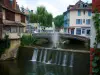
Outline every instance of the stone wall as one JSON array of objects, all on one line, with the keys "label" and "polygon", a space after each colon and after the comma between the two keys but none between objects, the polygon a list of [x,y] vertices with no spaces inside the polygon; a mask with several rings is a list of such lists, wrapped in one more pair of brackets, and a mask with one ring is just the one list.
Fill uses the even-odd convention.
[{"label": "stone wall", "polygon": [[11,40],[10,44],[11,42],[11,44],[9,49],[5,50],[4,54],[2,54],[0,60],[5,60],[9,59],[16,58],[17,54],[18,47],[20,46],[20,40]]}]

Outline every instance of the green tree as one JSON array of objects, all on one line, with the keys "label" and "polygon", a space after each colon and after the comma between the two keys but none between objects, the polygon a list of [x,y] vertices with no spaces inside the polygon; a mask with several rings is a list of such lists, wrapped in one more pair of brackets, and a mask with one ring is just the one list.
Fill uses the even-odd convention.
[{"label": "green tree", "polygon": [[39,6],[38,8],[37,6],[36,14],[32,13],[30,15],[30,22],[32,23],[36,23],[36,22],[40,24],[41,26],[48,27],[52,25],[52,18],[53,20],[52,14],[48,12],[44,6]]},{"label": "green tree", "polygon": [[57,28],[61,28],[63,26],[64,22],[64,16],[63,15],[59,15],[54,18],[54,23]]},{"label": "green tree", "polygon": [[37,14],[31,13],[30,13],[29,17],[30,15],[30,23],[37,23],[38,22],[38,18]]}]

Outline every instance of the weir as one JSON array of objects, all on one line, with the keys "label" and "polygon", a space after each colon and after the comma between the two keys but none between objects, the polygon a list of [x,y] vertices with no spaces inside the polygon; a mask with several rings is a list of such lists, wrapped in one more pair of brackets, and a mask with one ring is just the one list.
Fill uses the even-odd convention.
[{"label": "weir", "polygon": [[62,44],[63,46],[63,41],[60,41],[59,37],[60,39],[60,36],[58,32],[56,32],[52,33],[51,35],[49,35],[51,39],[52,43],[52,44],[51,48],[41,48],[43,47],[39,48],[33,48],[33,52],[32,61],[39,62],[47,64],[53,64],[63,66],[73,67],[74,65],[75,60],[74,62],[75,59],[75,53],[80,53],[78,54],[83,53],[83,54],[86,53],[91,53],[89,51],[83,50],[79,50],[67,49],[63,49],[59,46]]},{"label": "weir", "polygon": [[33,48],[33,52],[32,61],[39,62],[47,64],[54,64],[64,66],[73,67],[74,63],[74,53],[89,53],[89,51],[81,50],[82,51],[78,50],[69,50],[65,49],[67,50],[63,49],[59,50],[60,49],[45,48],[42,49],[38,48]]}]

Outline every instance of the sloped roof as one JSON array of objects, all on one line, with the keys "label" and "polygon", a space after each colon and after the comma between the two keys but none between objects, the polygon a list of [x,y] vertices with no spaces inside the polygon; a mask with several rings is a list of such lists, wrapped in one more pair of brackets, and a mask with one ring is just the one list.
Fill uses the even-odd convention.
[{"label": "sloped roof", "polygon": [[0,6],[5,9],[13,12],[18,14],[22,14],[25,15],[25,14],[21,12],[18,8],[20,6],[17,5],[16,9],[12,9],[8,7],[3,5],[3,4],[0,3]]},{"label": "sloped roof", "polygon": [[[88,3],[84,3],[84,2],[80,0],[74,5],[69,5],[68,10],[67,8],[68,11],[73,10],[92,10],[92,5],[91,7]],[[83,7],[83,5],[84,5],[84,6]],[[85,6],[86,6],[86,7],[85,8]]]}]

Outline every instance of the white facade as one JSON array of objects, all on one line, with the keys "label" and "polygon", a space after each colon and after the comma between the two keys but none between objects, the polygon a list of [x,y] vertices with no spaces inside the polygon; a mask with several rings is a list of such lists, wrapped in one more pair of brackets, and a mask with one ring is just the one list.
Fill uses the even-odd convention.
[{"label": "white facade", "polygon": [[90,8],[92,8],[88,3],[84,3],[84,2],[80,0],[74,5],[69,5],[69,7],[68,7],[66,12],[64,12],[64,27],[65,31],[64,29],[65,33],[69,34],[82,36],[89,37],[90,37],[90,32],[91,28],[90,30],[91,25],[92,13],[92,9]]},{"label": "white facade", "polygon": [[[70,11],[69,24],[69,28],[68,26],[69,29],[68,34],[80,35],[81,36],[90,37],[90,32],[87,31],[90,31],[91,23],[92,15],[92,13],[90,17],[88,14],[88,11],[86,11],[81,10],[81,14],[82,15],[78,16],[78,10],[73,10],[75,11]],[[78,19],[82,20],[82,24],[77,24],[76,21]],[[79,34],[77,34],[77,29],[82,29],[80,31],[82,32]],[[86,20],[89,19],[90,20],[90,24],[86,24]],[[72,34],[72,29],[74,29],[73,33]],[[85,12],[85,15],[84,13]],[[84,22],[83,23],[83,21],[84,21]]]},{"label": "white facade", "polygon": [[[92,25],[88,24],[87,26],[86,22],[86,19],[91,19],[91,16],[88,16],[88,11],[86,11],[85,10],[85,15],[83,10],[81,10],[81,16],[78,16],[78,10],[72,10],[74,11],[70,11],[70,18],[69,16],[70,22],[69,20],[70,24],[70,28],[71,26],[74,27],[90,27]],[[78,24],[77,26],[76,22],[76,19],[83,19],[81,20],[85,19],[85,23],[82,22],[82,24]]]},{"label": "white facade", "polygon": [[[52,22],[52,26],[50,27],[46,27],[45,28],[45,32],[48,32],[46,33],[51,33],[55,32],[55,26],[54,22]],[[44,32],[42,29],[44,28],[43,26],[40,26],[39,28],[40,32]]]},{"label": "white facade", "polygon": [[[51,33],[55,31],[55,25],[54,25],[54,22],[52,22],[52,26],[51,27],[44,27],[44,26],[40,26],[39,23],[29,23],[29,24],[27,24],[27,26],[26,26],[26,31],[27,33],[41,33],[44,32],[44,30],[45,30],[45,32]],[[45,28],[45,29],[44,29]]]}]

